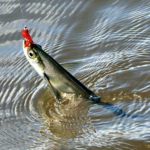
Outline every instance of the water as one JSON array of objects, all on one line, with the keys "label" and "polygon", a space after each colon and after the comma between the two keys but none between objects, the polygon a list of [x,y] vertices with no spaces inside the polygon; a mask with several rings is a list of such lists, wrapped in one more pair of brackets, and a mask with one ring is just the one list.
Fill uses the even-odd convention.
[{"label": "water", "polygon": [[[150,2],[147,0],[134,0],[130,1],[112,0],[105,1],[99,0],[45,0],[41,1],[35,0],[0,0],[0,82],[0,149],[4,150],[8,149],[13,150],[100,150],[126,150],[130,149],[137,150],[150,150],[150,79],[149,75],[150,71],[150,37],[150,29],[149,25],[150,21]],[[59,107],[55,102],[50,93],[45,82],[40,78],[27,61],[23,53],[22,46],[22,38],[20,32],[25,25],[29,27],[34,40],[39,44],[54,58],[83,83],[98,95],[102,96],[102,100],[112,104],[116,107],[123,110],[127,115],[121,117],[114,114],[112,110],[101,105],[93,105],[83,100],[77,101],[65,102]]]}]

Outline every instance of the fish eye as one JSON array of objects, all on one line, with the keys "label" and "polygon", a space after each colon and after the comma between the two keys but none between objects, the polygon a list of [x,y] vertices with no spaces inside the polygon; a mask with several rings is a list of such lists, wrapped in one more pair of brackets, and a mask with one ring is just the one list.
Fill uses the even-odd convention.
[{"label": "fish eye", "polygon": [[28,56],[33,59],[36,57],[36,53],[34,51],[31,50],[28,52]]}]

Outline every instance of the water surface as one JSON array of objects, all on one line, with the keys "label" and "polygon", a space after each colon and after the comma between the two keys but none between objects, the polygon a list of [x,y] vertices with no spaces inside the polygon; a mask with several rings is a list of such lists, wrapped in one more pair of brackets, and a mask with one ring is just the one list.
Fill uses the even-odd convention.
[{"label": "water surface", "polygon": [[[146,150],[150,149],[150,58],[150,2],[147,0],[134,0],[130,1],[116,0],[45,0],[41,1],[37,0],[0,0],[0,144],[1,150],[5,150],[9,149],[14,150],[80,150]],[[29,27],[34,40],[39,44],[54,58],[83,83],[98,95],[102,96],[102,101],[114,104],[115,108],[121,109],[127,115],[117,115],[110,109],[101,105],[93,105],[84,100],[77,100],[67,101],[60,105],[57,105],[50,93],[45,82],[40,78],[27,61],[23,53],[22,46],[22,38],[20,32],[25,25]]]}]

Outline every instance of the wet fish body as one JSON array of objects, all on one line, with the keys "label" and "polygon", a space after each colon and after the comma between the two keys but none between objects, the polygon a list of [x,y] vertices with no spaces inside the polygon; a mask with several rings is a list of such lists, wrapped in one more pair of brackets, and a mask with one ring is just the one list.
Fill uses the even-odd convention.
[{"label": "wet fish body", "polygon": [[75,98],[79,98],[79,97],[92,100],[92,101],[97,103],[100,101],[100,97],[96,96],[96,94],[90,90],[85,86],[78,80],[65,69],[55,60],[43,50],[41,46],[37,44],[31,44],[31,46],[27,47],[25,47],[25,40],[23,45],[24,52],[26,57],[29,62],[39,74],[41,76],[48,82],[50,89],[51,92],[55,99],[60,100],[67,96],[73,95],[72,96]]}]

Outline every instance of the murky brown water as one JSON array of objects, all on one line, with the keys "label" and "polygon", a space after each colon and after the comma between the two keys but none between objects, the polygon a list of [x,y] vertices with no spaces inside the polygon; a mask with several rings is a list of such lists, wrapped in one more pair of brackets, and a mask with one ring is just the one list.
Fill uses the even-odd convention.
[{"label": "murky brown water", "polygon": [[[146,0],[109,0],[105,1],[99,0],[44,0],[42,1],[36,0],[0,0],[0,150],[99,150],[150,150],[150,52],[150,1]],[[108,107],[100,105],[93,105],[83,100],[77,101],[65,102],[59,107],[55,102],[51,96],[46,84],[31,67],[24,56],[22,48],[22,40],[20,32],[25,25],[29,27],[35,41],[41,45],[53,57],[82,82],[99,95],[102,96],[103,101],[114,104],[114,108],[122,110],[127,115],[116,115],[112,109]]]}]

